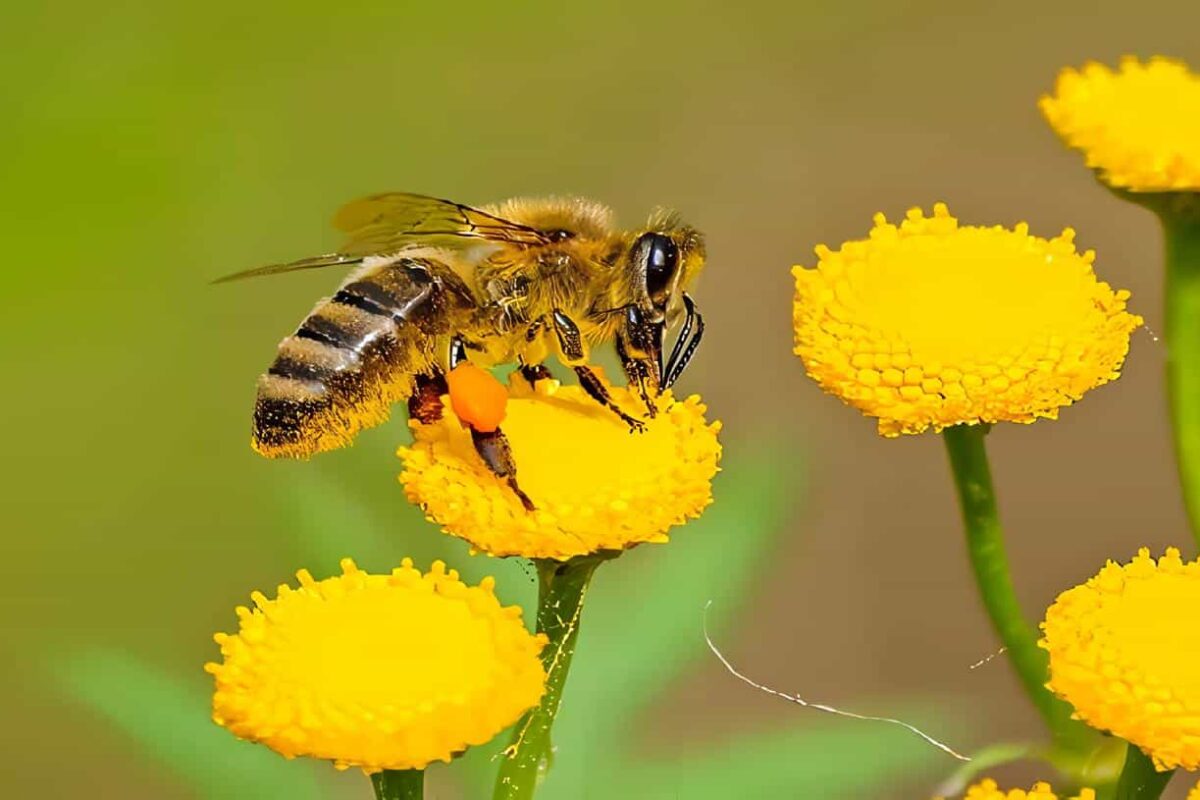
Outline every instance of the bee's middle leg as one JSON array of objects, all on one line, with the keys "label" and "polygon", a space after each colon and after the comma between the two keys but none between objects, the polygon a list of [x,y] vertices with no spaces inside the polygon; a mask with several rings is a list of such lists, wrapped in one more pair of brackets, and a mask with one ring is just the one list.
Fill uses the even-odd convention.
[{"label": "bee's middle leg", "polygon": [[575,323],[564,313],[556,309],[551,315],[552,321],[565,362],[571,366],[580,380],[581,385],[590,397],[616,414],[630,427],[631,432],[641,432],[645,430],[645,424],[627,413],[617,405],[600,379],[586,364],[586,355],[581,334]]},{"label": "bee's middle leg", "polygon": [[604,384],[596,374],[586,364],[574,367],[575,374],[579,377],[581,385],[590,397],[618,415],[630,428],[630,432],[645,432],[646,426],[644,422],[628,414],[615,403]]}]

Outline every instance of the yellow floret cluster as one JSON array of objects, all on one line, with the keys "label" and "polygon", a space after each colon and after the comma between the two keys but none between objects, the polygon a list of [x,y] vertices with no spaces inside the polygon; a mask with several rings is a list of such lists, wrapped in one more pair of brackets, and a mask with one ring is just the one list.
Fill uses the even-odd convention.
[{"label": "yellow floret cluster", "polygon": [[1145,548],[1126,566],[1111,562],[1084,584],[1062,593],[1046,614],[1042,646],[1050,652],[1050,688],[1075,708],[1076,715],[1094,728],[1107,731],[1140,747],[1161,771],[1178,767],[1190,770],[1200,769],[1200,628],[1200,562],[1182,563],[1179,551],[1171,547],[1157,562]]},{"label": "yellow floret cluster", "polygon": [[1127,56],[1115,70],[1093,61],[1080,70],[1067,68],[1060,73],[1054,93],[1042,98],[1039,105],[1052,127],[1068,145],[1083,152],[1088,166],[1098,171],[1101,178],[1110,185],[1134,191],[1200,190],[1200,78],[1181,62],[1160,57],[1144,62]]},{"label": "yellow floret cluster", "polygon": [[1094,276],[1094,252],[1077,253],[1071,229],[1050,240],[1031,236],[1024,222],[1014,228],[962,226],[941,203],[929,218],[916,208],[897,226],[878,213],[868,239],[846,242],[839,250],[818,246],[816,268],[796,267],[794,304],[795,352],[821,388],[878,420],[879,432],[887,437],[956,425],[1006,421],[1028,423],[1042,417],[1052,418],[1090,389],[1117,378],[1139,318],[1126,311],[1127,291],[1116,291]]},{"label": "yellow floret cluster", "polygon": [[[1038,782],[1028,791],[1018,789],[1004,790],[993,779],[985,779],[968,789],[962,800],[1060,800],[1049,784],[1044,782]],[[1084,788],[1078,794],[1062,800],[1095,800],[1096,795],[1094,790]]]},{"label": "yellow floret cluster", "polygon": [[[493,475],[475,452],[470,435],[448,407],[442,420],[429,424],[411,422],[415,443],[398,451],[405,467],[400,477],[409,498],[448,533],[466,539],[474,548],[492,555],[560,559],[607,550],[621,550],[643,542],[666,542],[669,529],[699,515],[712,500],[711,482],[718,469],[721,448],[717,438],[721,424],[705,422],[705,407],[695,395],[680,402],[668,392],[658,398],[658,416],[646,420],[646,431],[632,434],[626,424],[579,388],[545,380],[532,389],[523,381],[514,379],[503,429],[511,445],[520,486],[537,508],[527,512],[508,485]],[[640,414],[641,401],[624,388],[611,387],[613,399],[631,414]]]},{"label": "yellow floret cluster", "polygon": [[439,561],[424,575],[407,560],[390,574],[367,574],[347,559],[342,562],[343,574],[317,582],[306,570],[298,573],[299,589],[281,585],[274,600],[254,592],[254,608],[238,607],[239,633],[215,635],[224,660],[205,666],[214,677],[213,719],[241,738],[263,743],[286,757],[309,756],[332,760],[338,768],[357,766],[368,772],[390,769],[421,769],[433,761],[447,761],[468,746],[486,742],[539,702],[545,688],[545,674],[538,656],[546,639],[526,632],[519,607],[501,607],[491,578],[469,587]]}]

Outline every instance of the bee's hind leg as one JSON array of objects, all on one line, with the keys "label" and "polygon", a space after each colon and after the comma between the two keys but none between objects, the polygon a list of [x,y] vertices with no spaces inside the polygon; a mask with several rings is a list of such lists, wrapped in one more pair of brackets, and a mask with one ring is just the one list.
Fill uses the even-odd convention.
[{"label": "bee's hind leg", "polygon": [[[519,486],[516,479],[516,467],[508,439],[499,427],[494,427],[489,430],[478,429],[474,420],[460,418],[460,422],[469,429],[474,448],[486,466],[493,474],[505,481],[520,501],[526,511],[531,512],[536,508],[530,499]],[[452,371],[466,360],[466,341],[457,335],[452,338],[448,361]],[[432,393],[436,387],[442,389],[436,396],[438,401],[439,417],[441,408],[440,397],[442,393],[451,393],[446,378],[439,373],[436,378],[437,386],[426,389]],[[418,379],[418,391],[423,386]]]},{"label": "bee's hind leg", "polygon": [[492,473],[505,481],[521,502],[526,511],[532,512],[535,508],[534,504],[519,486],[516,479],[516,467],[508,440],[500,428],[487,432],[479,431],[469,425],[473,444],[477,452]]},{"label": "bee's hind leg", "polygon": [[435,367],[431,373],[421,373],[416,375],[414,381],[414,390],[408,399],[408,410],[410,419],[415,419],[424,424],[433,424],[442,418],[444,409],[441,397],[449,392],[445,377],[441,370]]}]

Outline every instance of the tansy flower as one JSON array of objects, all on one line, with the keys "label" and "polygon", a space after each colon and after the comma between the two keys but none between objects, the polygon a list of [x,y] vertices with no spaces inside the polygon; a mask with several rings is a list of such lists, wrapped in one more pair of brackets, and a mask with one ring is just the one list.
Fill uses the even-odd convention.
[{"label": "tansy flower", "polygon": [[1078,717],[1095,728],[1110,732],[1143,749],[1159,770],[1200,768],[1200,625],[1200,562],[1182,563],[1178,549],[1171,548],[1156,562],[1145,548],[1127,566],[1109,562],[1093,579],[1060,595],[1046,614],[1041,645],[1050,652],[1050,689],[1074,706]]},{"label": "tansy flower", "polygon": [[[1059,800],[1058,795],[1053,792],[1050,785],[1044,782],[1037,782],[1028,792],[1019,789],[1001,790],[995,780],[985,779],[969,788],[961,800]],[[1080,794],[1062,800],[1095,800],[1096,795],[1093,789],[1081,789]]]},{"label": "tansy flower", "polygon": [[407,559],[389,575],[360,572],[349,559],[342,561],[343,574],[319,581],[301,569],[298,590],[282,584],[275,600],[254,592],[254,610],[238,607],[239,633],[215,635],[224,660],[205,667],[215,678],[213,719],[241,738],[261,742],[289,758],[300,755],[331,759],[339,769],[357,765],[365,771],[421,769],[433,761],[446,761],[470,745],[485,743],[537,703],[545,691],[545,675],[538,656],[546,639],[526,632],[519,608],[500,606],[490,577],[476,587],[465,585],[439,561],[424,575]]},{"label": "tansy flower", "polygon": [[1111,186],[1142,192],[1200,190],[1200,77],[1190,72],[1184,63],[1158,56],[1145,63],[1127,56],[1116,70],[1091,61],[1080,70],[1064,69],[1059,75],[1054,94],[1041,99],[1040,106],[1048,121],[1065,143],[1083,152],[1088,166],[1098,171],[1101,178]]},{"label": "tansy flower", "polygon": [[[430,424],[411,421],[415,443],[398,451],[405,466],[400,478],[409,497],[447,532],[465,539],[476,549],[497,556],[514,555],[562,560],[604,550],[621,550],[642,542],[666,542],[668,529],[698,515],[711,501],[711,486],[721,451],[717,438],[720,423],[705,423],[705,408],[695,395],[679,402],[668,392],[659,397],[657,417],[646,420],[646,431],[632,434],[625,423],[578,388],[543,379],[534,389],[522,380],[513,380],[503,425],[517,466],[519,483],[536,508],[526,512],[511,488],[488,471],[473,447],[470,435],[449,407],[440,421]],[[642,403],[624,388],[611,387],[613,400],[634,415]]]},{"label": "tansy flower", "polygon": [[1077,253],[1070,228],[1051,241],[1032,236],[1023,222],[1014,228],[961,226],[944,204],[936,204],[932,218],[913,208],[898,227],[878,213],[868,239],[846,242],[839,250],[818,246],[816,268],[795,267],[795,350],[821,388],[878,420],[878,431],[887,437],[956,425],[1007,421],[1029,423],[1040,417],[1056,418],[1059,408],[1077,400],[1088,390],[1117,378],[1133,331],[1142,319],[1125,311],[1128,291],[1114,291],[1093,274],[1094,252]]}]

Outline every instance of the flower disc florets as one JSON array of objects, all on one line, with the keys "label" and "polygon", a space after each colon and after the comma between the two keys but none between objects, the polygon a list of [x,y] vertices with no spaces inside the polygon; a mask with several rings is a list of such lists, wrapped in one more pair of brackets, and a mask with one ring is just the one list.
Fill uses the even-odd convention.
[{"label": "flower disc florets", "polygon": [[[996,781],[989,779],[984,779],[979,783],[971,786],[961,800],[1059,800],[1058,795],[1054,793],[1049,784],[1044,782],[1037,782],[1028,792],[1020,789],[1004,790],[1000,789]],[[1062,800],[1095,800],[1096,795],[1093,789],[1081,789],[1079,794]]]},{"label": "flower disc florets", "polygon": [[488,577],[477,587],[465,585],[439,561],[423,576],[408,559],[389,575],[360,572],[349,559],[342,562],[343,574],[317,582],[307,571],[300,570],[298,590],[282,584],[275,599],[254,592],[254,609],[238,607],[239,633],[215,635],[224,660],[205,667],[215,678],[213,719],[241,738],[261,742],[288,758],[300,755],[333,760],[340,769],[355,765],[370,773],[384,769],[420,769],[434,761],[446,761],[470,745],[485,743],[539,702],[545,690],[545,674],[538,656],[546,638],[527,633],[518,607],[502,607],[494,595],[494,581]]},{"label": "flower disc florets", "polygon": [[1067,68],[1060,72],[1054,94],[1042,97],[1040,106],[1046,118],[1066,144],[1083,152],[1088,166],[1098,171],[1101,178],[1109,185],[1134,191],[1192,191],[1200,189],[1200,76],[1190,72],[1183,62],[1157,57],[1143,63],[1132,57],[1123,58],[1117,71],[1093,61],[1079,70]]},{"label": "flower disc florets", "polygon": [[[536,507],[526,512],[510,487],[491,473],[474,450],[470,435],[448,407],[442,420],[428,425],[410,421],[415,443],[398,451],[405,465],[400,478],[410,499],[447,532],[465,539],[476,549],[494,555],[560,559],[607,550],[621,550],[642,542],[666,542],[668,529],[700,514],[711,501],[711,486],[721,451],[717,438],[719,423],[707,423],[698,396],[676,401],[668,391],[658,398],[658,416],[645,420],[646,431],[631,433],[627,424],[576,386],[560,386],[556,381],[540,380],[535,390],[521,379],[514,379],[503,429],[511,445],[520,485]],[[641,401],[624,388],[610,387],[613,399],[631,414],[640,414]]]},{"label": "flower disc florets", "polygon": [[937,204],[932,218],[913,208],[898,227],[879,214],[867,239],[847,242],[838,250],[818,246],[816,268],[795,267],[795,350],[821,388],[878,420],[879,433],[890,436],[956,425],[1007,421],[1029,423],[1040,417],[1052,418],[1090,389],[1117,378],[1133,331],[1142,319],[1125,311],[1128,291],[1114,291],[1093,274],[1094,252],[1077,253],[1071,229],[1050,241],[1032,236],[1023,222],[1014,228],[961,226],[944,204]]},{"label": "flower disc florets", "polygon": [[1062,593],[1046,614],[1041,645],[1050,652],[1050,688],[1075,708],[1077,717],[1095,728],[1107,731],[1140,747],[1162,771],[1179,767],[1190,770],[1200,769],[1200,626],[1200,562],[1182,563],[1179,551],[1171,548],[1156,562],[1145,548],[1126,566],[1111,562],[1084,584]]}]

